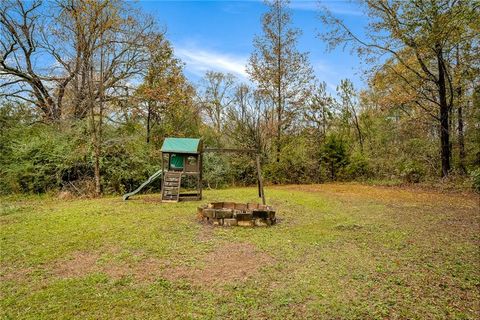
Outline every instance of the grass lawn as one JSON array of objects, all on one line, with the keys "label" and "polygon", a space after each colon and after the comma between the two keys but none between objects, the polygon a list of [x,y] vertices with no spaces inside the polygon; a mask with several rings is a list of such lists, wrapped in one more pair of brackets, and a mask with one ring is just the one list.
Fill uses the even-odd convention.
[{"label": "grass lawn", "polygon": [[89,200],[61,200],[49,197],[0,197],[1,257],[0,313],[4,319],[144,319],[148,318],[169,319],[333,319],[397,319],[478,319],[480,315],[480,217],[478,197],[472,194],[451,194],[393,187],[377,187],[352,184],[325,184],[327,185],[266,187],[267,202],[276,208],[279,224],[268,228],[229,228],[205,226],[196,221],[196,206],[212,200],[239,201],[257,201],[254,187],[206,191],[203,202],[158,203],[158,195],[137,196],[125,203],[118,197]]}]

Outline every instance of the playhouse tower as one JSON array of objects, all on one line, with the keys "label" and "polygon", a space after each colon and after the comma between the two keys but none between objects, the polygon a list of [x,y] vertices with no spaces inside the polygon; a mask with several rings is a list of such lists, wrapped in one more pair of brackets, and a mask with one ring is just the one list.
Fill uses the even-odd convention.
[{"label": "playhouse tower", "polygon": [[[163,176],[161,188],[162,201],[169,202],[177,202],[183,200],[201,200],[202,196],[202,156],[203,148],[201,139],[191,138],[165,138],[161,150],[162,168]],[[189,186],[195,185],[195,191],[181,192],[182,178],[187,178]]]}]

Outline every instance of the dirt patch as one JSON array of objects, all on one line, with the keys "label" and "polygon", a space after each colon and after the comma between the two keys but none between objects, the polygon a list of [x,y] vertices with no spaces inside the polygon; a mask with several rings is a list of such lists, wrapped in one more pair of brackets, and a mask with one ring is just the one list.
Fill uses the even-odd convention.
[{"label": "dirt patch", "polygon": [[202,227],[199,232],[197,236],[197,240],[200,242],[207,242],[213,239],[213,234],[214,228],[212,225],[202,224]]},{"label": "dirt patch", "polygon": [[7,269],[2,267],[0,273],[0,282],[7,281],[12,281],[17,282],[24,281],[29,278],[32,273],[34,272],[33,268],[15,268]]},{"label": "dirt patch", "polygon": [[165,264],[161,261],[157,259],[153,258],[147,258],[136,264],[132,270],[132,273],[137,280],[142,281],[151,281],[158,277],[161,273],[164,268],[165,268]]},{"label": "dirt patch", "polygon": [[[262,267],[270,265],[273,261],[272,257],[258,250],[254,245],[245,243],[230,243],[219,246],[199,259],[194,266],[173,266],[168,262],[152,257],[147,257],[140,253],[134,253],[125,261],[110,259],[106,260],[101,252],[75,252],[70,258],[57,261],[49,268],[55,276],[62,278],[82,277],[95,272],[104,273],[112,279],[116,280],[126,277],[131,277],[140,282],[149,282],[161,277],[172,281],[185,280],[196,285],[206,285],[230,283],[237,281],[243,281],[255,275]],[[200,236],[208,238],[208,234]]]},{"label": "dirt patch", "polygon": [[120,279],[124,277],[130,276],[134,278],[135,280],[143,282],[146,281],[151,281],[155,279],[161,275],[161,271],[165,268],[165,264],[159,260],[154,258],[146,258],[142,260],[131,264],[123,263],[110,263],[102,267],[102,272],[106,273],[110,278],[115,279]]},{"label": "dirt patch", "polygon": [[[102,258],[101,252],[76,252],[68,260],[60,260],[54,263],[51,269],[56,277],[67,278],[80,277],[97,272],[104,273],[113,279],[117,280],[124,277],[130,276],[136,280],[141,281],[150,281],[161,275],[161,271],[165,268],[165,264],[158,259],[151,257],[145,257],[139,253],[133,253],[128,261],[106,260]],[[110,255],[120,254],[115,250],[110,250],[105,254]]]},{"label": "dirt patch", "polygon": [[64,278],[79,277],[99,270],[97,265],[97,261],[100,256],[98,253],[86,252],[76,252],[71,259],[65,260],[61,260],[54,263],[53,270],[54,275]]},{"label": "dirt patch", "polygon": [[220,246],[206,255],[198,262],[198,267],[181,267],[169,268],[163,276],[167,279],[172,281],[181,280],[185,280],[197,285],[206,285],[230,283],[237,281],[243,281],[255,275],[262,267],[267,266],[273,263],[273,257],[261,252],[253,244],[239,243],[228,243]]}]

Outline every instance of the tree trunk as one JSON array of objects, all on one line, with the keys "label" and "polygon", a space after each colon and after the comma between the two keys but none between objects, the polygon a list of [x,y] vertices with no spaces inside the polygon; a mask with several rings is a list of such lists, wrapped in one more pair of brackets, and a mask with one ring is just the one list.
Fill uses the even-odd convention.
[{"label": "tree trunk", "polygon": [[460,174],[466,174],[465,159],[466,155],[465,151],[464,136],[463,109],[463,95],[462,80],[461,82],[462,76],[462,68],[460,56],[460,50],[458,45],[456,48],[456,64],[458,72],[457,78],[459,82],[456,89],[457,97],[457,115],[458,137],[459,164]]},{"label": "tree trunk", "polygon": [[101,186],[100,165],[100,158],[101,154],[100,141],[100,135],[99,128],[101,124],[96,124],[95,107],[95,101],[91,95],[89,103],[90,115],[90,121],[92,138],[94,167],[94,175],[95,191],[95,195],[98,196],[101,194]]},{"label": "tree trunk", "polygon": [[101,146],[100,148],[99,133],[98,137],[96,134],[95,148],[94,152],[95,162],[94,166],[95,184],[95,192],[96,196],[100,196],[101,194],[101,179],[100,166]]},{"label": "tree trunk", "polygon": [[[96,137],[95,154],[95,191],[97,196],[100,196],[102,191],[101,188],[101,177],[100,166],[102,139],[103,132],[102,128],[103,124],[103,67],[101,61],[101,67],[100,98],[99,105],[98,124]],[[102,58],[103,61],[103,55]]]},{"label": "tree trunk", "polygon": [[149,143],[150,143],[151,129],[151,108],[150,101],[148,101],[147,114],[147,120],[146,137],[146,142]]},{"label": "tree trunk", "polygon": [[[103,83],[104,85],[103,62],[104,54],[103,49],[103,45],[100,48],[100,68],[98,85],[99,91],[98,98],[99,96],[98,113],[98,121],[96,121],[95,112],[95,104],[96,100],[95,95],[93,90],[90,90],[91,96],[91,109],[93,136],[94,158],[94,169],[95,191],[96,196],[101,196],[101,178],[100,163],[101,155],[102,133],[103,105],[104,92]],[[91,66],[91,70],[90,85],[94,85],[94,67],[93,56],[92,54]],[[100,38],[103,42],[103,33]]]},{"label": "tree trunk", "polygon": [[281,127],[282,115],[280,103],[281,103],[281,98],[280,98],[277,103],[280,105],[277,108],[277,127],[276,146],[276,162],[278,163],[280,162],[281,144]]},{"label": "tree trunk", "polygon": [[450,156],[451,152],[450,148],[449,125],[448,107],[445,100],[445,105],[442,104],[440,107],[440,129],[441,151],[442,175],[442,177],[446,177],[449,173],[450,169]]},{"label": "tree trunk", "polygon": [[322,130],[323,128],[322,134],[324,138],[326,135],[326,121],[325,106],[322,106]]},{"label": "tree trunk", "polygon": [[331,170],[331,180],[334,181],[335,179],[335,165],[334,161],[331,161],[330,164],[331,168],[330,172]]},{"label": "tree trunk", "polygon": [[[449,127],[448,125],[449,130],[453,130],[454,126],[453,122],[454,118],[454,106],[452,105],[450,105],[449,110]],[[449,161],[452,166],[453,163],[453,143],[452,139],[449,139],[450,158],[450,160]]]},{"label": "tree trunk", "polygon": [[276,149],[276,162],[279,163],[280,161],[281,146],[282,116],[282,107],[283,109],[282,102],[282,40],[281,33],[282,35],[281,12],[281,7],[279,7],[280,13],[278,20],[277,30],[278,34],[277,53],[277,109],[277,126]]},{"label": "tree trunk", "polygon": [[363,154],[364,146],[363,136],[361,130],[358,118],[356,113],[352,105],[352,108],[354,112],[354,121],[357,132],[360,148],[361,154]]},{"label": "tree trunk", "polygon": [[437,49],[437,54],[438,72],[439,76],[437,85],[438,87],[440,110],[440,127],[441,157],[442,169],[441,176],[445,177],[448,175],[451,168],[450,164],[451,152],[450,146],[449,123],[449,106],[447,102],[446,88],[445,67],[443,61],[443,57],[441,49]]},{"label": "tree trunk", "polygon": [[458,99],[457,113],[458,121],[458,135],[459,157],[459,168],[462,174],[466,174],[465,159],[466,155],[465,151],[464,136],[463,110],[462,103],[461,95],[462,97],[462,89],[460,85],[457,89]]}]

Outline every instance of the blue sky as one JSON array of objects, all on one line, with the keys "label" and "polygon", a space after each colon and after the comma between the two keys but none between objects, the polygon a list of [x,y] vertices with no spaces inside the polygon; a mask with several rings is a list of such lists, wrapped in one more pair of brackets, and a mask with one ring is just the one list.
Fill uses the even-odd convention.
[{"label": "blue sky", "polygon": [[[143,0],[138,3],[145,11],[154,16],[159,24],[167,30],[167,37],[172,43],[175,49],[176,55],[184,61],[186,76],[196,84],[207,70],[213,70],[233,73],[241,80],[247,80],[248,76],[245,71],[245,66],[250,55],[253,50],[252,40],[256,34],[261,34],[261,16],[268,8],[260,1],[179,1]],[[319,80],[326,82],[329,89],[332,93],[342,78],[350,78],[358,88],[364,86],[361,75],[361,60],[347,50],[340,48],[332,52],[326,52],[324,44],[317,37],[318,31],[322,29],[322,24],[318,17],[318,1],[291,1],[290,5],[292,12],[293,26],[302,30],[303,34],[299,40],[298,49],[303,52],[309,52],[311,63]],[[326,6],[337,16],[345,21],[351,29],[361,34],[366,25],[367,21],[358,5],[349,1],[329,0],[321,2]]]}]

